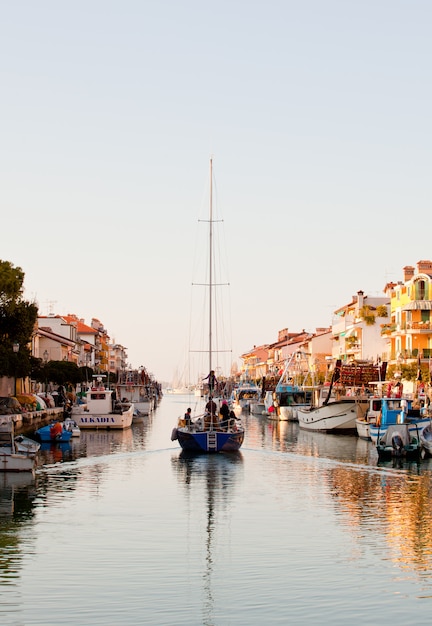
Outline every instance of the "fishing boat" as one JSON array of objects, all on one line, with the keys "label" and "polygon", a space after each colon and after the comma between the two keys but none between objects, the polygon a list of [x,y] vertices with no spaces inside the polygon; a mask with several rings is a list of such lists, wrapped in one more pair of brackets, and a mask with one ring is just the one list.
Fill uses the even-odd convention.
[{"label": "fishing boat", "polygon": [[14,433],[14,423],[11,416],[0,416],[0,472],[34,472],[37,464],[37,459],[36,454],[18,451],[15,440]]},{"label": "fishing boat", "polygon": [[151,378],[144,368],[136,370],[128,370],[120,372],[118,382],[116,385],[117,396],[124,403],[133,403],[136,416],[139,417],[148,416],[155,407],[155,398],[151,388],[152,384]]},{"label": "fishing boat", "polygon": [[86,391],[84,404],[73,406],[71,416],[76,422],[80,429],[122,429],[130,427],[133,419],[134,407],[133,403],[126,402],[122,402],[116,398],[114,391],[105,387],[103,380],[103,375],[94,376],[94,380],[91,387]]},{"label": "fishing boat", "polygon": [[312,376],[310,382],[312,387],[306,387],[310,373],[308,361],[308,355],[302,351],[296,350],[286,361],[284,369],[275,388],[274,397],[274,405],[275,409],[271,414],[272,419],[278,419],[282,421],[298,421],[297,408],[310,409],[312,398],[312,389],[314,382]]},{"label": "fishing boat", "polygon": [[337,433],[353,433],[357,432],[356,418],[363,415],[368,405],[370,394],[366,389],[371,380],[385,379],[386,363],[376,365],[368,363],[358,363],[342,364],[341,360],[336,360],[329,387],[316,388],[315,393],[315,400],[309,409],[299,407],[297,411],[299,424],[301,429]]},{"label": "fishing boat", "polygon": [[[182,449],[190,453],[208,453],[231,452],[239,450],[243,442],[245,433],[244,428],[240,421],[231,418],[226,420],[220,420],[216,410],[205,411],[188,419],[181,418],[171,434],[171,440],[178,441]],[[208,279],[205,284],[208,301],[208,341],[207,348],[209,364],[209,373],[214,372],[215,367],[213,362],[215,354],[218,350],[213,344],[213,317],[217,309],[215,288],[221,285],[215,279],[215,263],[213,231],[215,221],[213,214],[213,174],[212,159],[210,159],[210,192],[208,228],[209,253],[208,262]],[[207,406],[211,404],[211,398],[209,394]]]},{"label": "fishing boat", "polygon": [[422,415],[419,409],[413,408],[413,399],[405,397],[383,397],[381,400],[381,410],[375,423],[370,423],[369,428],[369,432],[372,442],[376,445],[379,437],[382,437],[389,426],[406,423],[411,434],[416,437],[430,422],[430,418]]}]

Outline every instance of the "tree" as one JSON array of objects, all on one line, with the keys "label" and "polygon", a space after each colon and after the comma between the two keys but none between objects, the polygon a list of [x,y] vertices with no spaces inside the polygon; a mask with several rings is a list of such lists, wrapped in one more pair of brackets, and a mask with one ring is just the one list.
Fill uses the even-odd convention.
[{"label": "tree", "polygon": [[[37,305],[23,299],[23,291],[24,273],[20,267],[14,267],[9,261],[0,261],[0,376],[6,376],[22,378],[30,374],[32,366],[30,346],[38,313]],[[14,344],[19,344],[19,349],[16,353],[13,348]]]}]

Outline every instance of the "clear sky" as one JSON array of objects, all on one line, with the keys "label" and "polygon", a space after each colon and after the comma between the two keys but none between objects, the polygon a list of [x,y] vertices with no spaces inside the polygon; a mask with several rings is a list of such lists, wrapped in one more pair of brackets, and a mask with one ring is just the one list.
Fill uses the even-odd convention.
[{"label": "clear sky", "polygon": [[27,298],[37,300],[41,313],[75,313],[89,324],[92,317],[100,319],[114,340],[127,346],[132,366],[144,365],[160,380],[171,380],[184,358],[190,291],[193,238],[205,191],[211,154],[228,248],[234,358],[256,345],[276,341],[278,330],[288,327],[292,332],[330,325],[333,310],[349,301],[360,288],[368,295],[380,295],[387,280],[402,280],[402,267],[431,257],[431,117],[432,3],[428,0],[218,0],[73,0],[0,0],[0,138],[1,258],[23,268]]}]

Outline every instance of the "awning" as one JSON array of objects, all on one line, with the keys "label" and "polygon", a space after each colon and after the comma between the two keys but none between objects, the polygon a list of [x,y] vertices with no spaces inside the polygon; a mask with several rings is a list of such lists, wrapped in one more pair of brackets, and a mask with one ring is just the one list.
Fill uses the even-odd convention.
[{"label": "awning", "polygon": [[423,310],[432,310],[432,301],[426,300],[416,300],[410,302],[402,308],[402,311]]},{"label": "awning", "polygon": [[355,333],[357,329],[355,328],[351,328],[344,333],[346,334],[341,333],[341,337],[342,335],[345,339],[351,336]]}]

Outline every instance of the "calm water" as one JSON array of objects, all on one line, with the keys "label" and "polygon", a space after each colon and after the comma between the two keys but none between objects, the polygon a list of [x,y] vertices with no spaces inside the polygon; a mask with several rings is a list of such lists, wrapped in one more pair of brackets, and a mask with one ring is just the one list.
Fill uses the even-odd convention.
[{"label": "calm water", "polygon": [[181,396],[166,396],[153,417],[125,432],[85,432],[67,448],[41,451],[41,466],[34,481],[24,476],[0,475],[0,622],[1,626],[60,625],[175,625],[352,624],[429,624],[432,605],[432,514],[431,510],[432,462],[394,468],[390,462],[379,467],[373,446],[354,437],[323,435],[301,431],[297,424],[269,422],[265,417],[246,416],[247,434],[241,453],[233,456],[205,456],[187,460],[169,436],[176,419],[194,399]]}]

